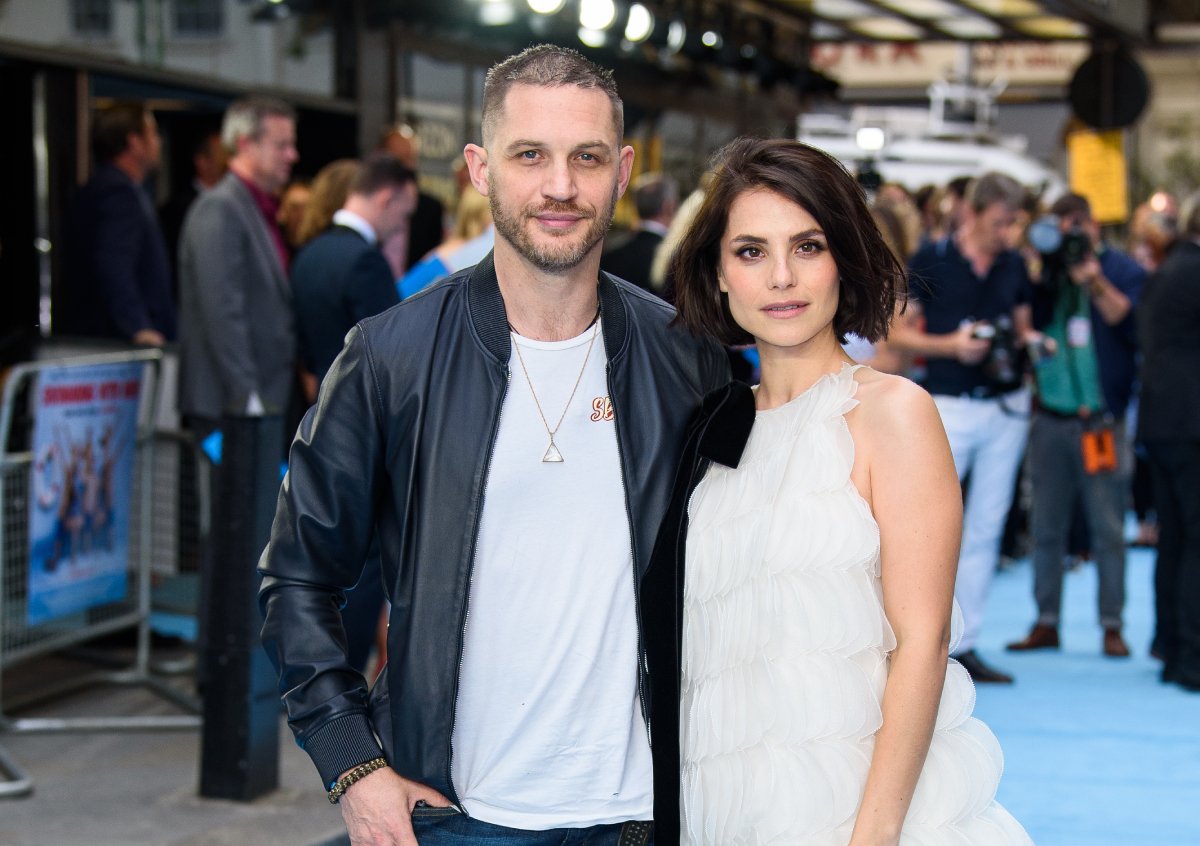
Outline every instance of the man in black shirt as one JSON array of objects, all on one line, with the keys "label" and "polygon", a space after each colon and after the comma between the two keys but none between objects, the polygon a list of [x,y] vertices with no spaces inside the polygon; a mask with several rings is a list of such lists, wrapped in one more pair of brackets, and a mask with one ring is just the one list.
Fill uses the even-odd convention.
[{"label": "man in black shirt", "polygon": [[896,318],[889,339],[890,345],[928,359],[927,389],[933,394],[945,426],[960,479],[969,479],[965,503],[963,533],[955,595],[963,613],[964,631],[954,655],[977,682],[1012,682],[1012,677],[984,664],[974,649],[983,618],[990,581],[998,561],[1000,542],[1027,436],[1029,395],[1006,355],[1031,332],[1030,281],[1022,257],[1007,247],[1006,231],[1012,225],[1023,196],[1022,188],[1008,176],[989,172],[975,180],[968,188],[960,227],[945,238],[923,246],[910,262],[910,298],[906,312]]}]

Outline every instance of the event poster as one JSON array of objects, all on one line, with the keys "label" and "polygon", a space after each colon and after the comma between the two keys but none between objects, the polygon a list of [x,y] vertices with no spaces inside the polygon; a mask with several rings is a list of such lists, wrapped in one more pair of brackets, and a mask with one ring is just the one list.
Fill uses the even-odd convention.
[{"label": "event poster", "polygon": [[135,449],[139,403],[144,365],[140,363],[75,365],[42,370],[36,385],[29,516],[30,564],[27,625],[32,626],[99,605],[120,601],[126,596]]}]

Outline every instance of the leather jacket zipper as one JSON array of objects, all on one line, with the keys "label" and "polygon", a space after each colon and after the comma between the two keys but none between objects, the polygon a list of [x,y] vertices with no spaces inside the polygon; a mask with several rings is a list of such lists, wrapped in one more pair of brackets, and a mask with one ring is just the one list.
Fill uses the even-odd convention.
[{"label": "leather jacket zipper", "polygon": [[621,480],[627,518],[631,556],[631,573],[635,602],[634,606],[637,629],[638,653],[637,681],[640,706],[646,729],[648,743],[653,746],[651,723],[646,700],[644,682],[645,676],[648,671],[648,660],[643,641],[643,626],[640,602],[640,587],[637,572],[638,568],[634,536],[634,523],[626,476],[624,451],[622,447],[621,426],[621,418],[617,408],[610,382],[611,364],[606,361],[606,385],[613,408]]},{"label": "leather jacket zipper", "polygon": [[458,810],[465,816],[469,816],[455,787],[453,777],[454,762],[453,745],[453,733],[456,721],[458,696],[464,660],[465,638],[469,617],[470,593],[477,556],[478,534],[482,517],[483,503],[505,400],[511,381],[511,370],[505,365],[505,384],[500,396],[494,418],[485,467],[477,500],[479,508],[472,530],[472,543],[466,593],[463,602],[462,624],[458,649],[458,667],[456,675],[453,695],[447,761],[447,778],[457,804]]}]

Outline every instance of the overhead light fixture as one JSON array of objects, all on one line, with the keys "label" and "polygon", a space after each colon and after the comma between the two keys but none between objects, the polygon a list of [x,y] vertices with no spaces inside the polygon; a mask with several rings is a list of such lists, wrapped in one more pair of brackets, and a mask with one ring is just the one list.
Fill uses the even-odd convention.
[{"label": "overhead light fixture", "polygon": [[655,25],[655,18],[648,8],[640,3],[635,3],[630,6],[623,37],[629,42],[638,43],[646,40],[651,34]]},{"label": "overhead light fixture", "polygon": [[487,26],[503,26],[512,23],[515,18],[515,11],[512,0],[483,0],[479,14],[480,23]]},{"label": "overhead light fixture", "polygon": [[1001,27],[993,21],[984,18],[962,16],[950,18],[939,19],[932,22],[940,30],[957,38],[978,40],[983,39],[999,39],[1003,33]]},{"label": "overhead light fixture", "polygon": [[551,15],[557,13],[564,7],[566,0],[527,0],[527,4],[532,11],[541,15]]},{"label": "overhead light fixture", "polygon": [[1086,26],[1071,19],[1054,16],[1038,16],[1036,17],[1016,18],[1012,22],[1016,27],[1028,34],[1036,37],[1052,39],[1080,39],[1088,36],[1088,30]]},{"label": "overhead light fixture", "polygon": [[819,18],[826,18],[840,20],[848,20],[866,17],[879,11],[867,4],[853,0],[815,0],[812,4],[812,13]]},{"label": "overhead light fixture", "polygon": [[616,18],[616,6],[614,0],[580,0],[579,13],[579,23],[582,29],[600,31],[605,30],[612,26]]},{"label": "overhead light fixture", "polygon": [[671,21],[668,28],[666,49],[671,53],[677,53],[683,48],[687,35],[687,29],[682,20],[677,18]]},{"label": "overhead light fixture", "polygon": [[961,7],[946,0],[880,0],[880,4],[890,10],[900,12],[910,17],[923,19],[942,18],[950,17],[962,13]]},{"label": "overhead light fixture", "polygon": [[881,17],[868,17],[846,22],[850,29],[877,40],[890,41],[918,40],[924,35],[923,31],[920,27],[899,18]]},{"label": "overhead light fixture", "polygon": [[876,153],[882,149],[885,143],[886,138],[884,130],[880,127],[866,126],[858,129],[855,137],[856,145],[862,150],[869,153]]},{"label": "overhead light fixture", "polygon": [[1001,17],[1010,17],[1034,15],[1044,13],[1044,9],[1036,2],[1032,0],[964,0],[966,4],[986,14]]},{"label": "overhead light fixture", "polygon": [[607,35],[605,31],[584,27],[580,27],[577,32],[577,36],[582,43],[587,46],[593,48],[603,48],[607,42]]}]

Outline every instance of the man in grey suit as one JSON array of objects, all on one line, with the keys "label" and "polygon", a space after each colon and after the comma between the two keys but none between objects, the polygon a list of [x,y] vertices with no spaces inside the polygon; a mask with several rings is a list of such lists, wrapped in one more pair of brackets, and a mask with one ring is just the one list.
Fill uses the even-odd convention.
[{"label": "man in grey suit", "polygon": [[213,428],[222,414],[284,414],[288,409],[295,379],[296,328],[287,270],[287,251],[275,221],[279,193],[298,158],[295,141],[295,112],[286,103],[266,97],[249,97],[233,102],[223,118],[222,141],[230,152],[229,171],[219,184],[196,199],[185,220],[179,246],[181,387],[180,408],[189,427],[202,434]]}]

